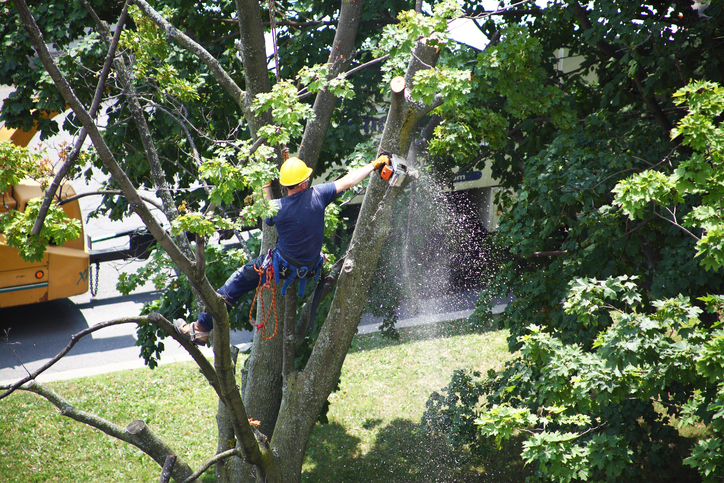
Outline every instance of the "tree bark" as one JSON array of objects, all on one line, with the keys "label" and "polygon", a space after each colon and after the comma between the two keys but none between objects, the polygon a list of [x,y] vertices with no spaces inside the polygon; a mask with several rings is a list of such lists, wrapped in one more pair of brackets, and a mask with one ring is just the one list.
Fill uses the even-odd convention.
[{"label": "tree bark", "polygon": [[[249,408],[249,417],[261,422],[259,428],[260,432],[270,437],[273,433],[282,395],[282,369],[283,337],[278,336],[266,341],[257,331],[253,339],[251,353],[245,365],[246,375],[243,396],[245,405]],[[276,242],[276,230],[264,225],[264,235],[265,245],[274,246]],[[285,301],[280,294],[280,287],[276,287],[277,315],[284,314],[285,306]],[[264,307],[270,308],[272,301],[268,293],[264,293]],[[270,319],[270,323],[276,323],[273,313]]]},{"label": "tree bark", "polygon": [[269,92],[271,88],[267,66],[264,35],[259,0],[236,0],[238,24],[240,31],[240,39],[238,46],[244,68],[244,77],[246,85],[247,93],[243,100],[246,120],[249,125],[253,140],[255,139],[258,129],[272,122],[271,113],[266,112],[255,115],[251,113],[251,106],[256,94]]}]

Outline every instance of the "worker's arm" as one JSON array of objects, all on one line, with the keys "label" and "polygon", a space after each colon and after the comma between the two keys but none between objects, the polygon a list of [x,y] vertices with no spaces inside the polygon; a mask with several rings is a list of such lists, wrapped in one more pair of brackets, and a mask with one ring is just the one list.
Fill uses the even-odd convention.
[{"label": "worker's arm", "polygon": [[371,162],[350,172],[338,180],[334,181],[337,193],[339,193],[358,184],[367,177],[370,173],[374,171],[374,165]]},{"label": "worker's arm", "polygon": [[376,160],[353,171],[352,171],[334,182],[337,193],[341,192],[358,184],[372,172],[381,168],[385,165],[389,165],[390,161],[390,156],[387,152],[383,152]]}]

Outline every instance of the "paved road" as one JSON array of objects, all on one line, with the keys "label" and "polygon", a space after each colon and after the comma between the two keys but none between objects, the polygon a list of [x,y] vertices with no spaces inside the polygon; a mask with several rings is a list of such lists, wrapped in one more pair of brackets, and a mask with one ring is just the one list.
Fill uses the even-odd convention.
[{"label": "paved road", "polygon": [[[101,322],[139,314],[144,302],[155,300],[158,296],[158,292],[148,288],[126,297],[120,296],[113,287],[119,271],[132,269],[140,263],[126,264],[108,262],[101,264],[101,283],[97,297],[92,297],[89,293],[65,299],[38,304],[0,309],[0,345],[0,385],[15,381],[43,365],[67,346],[72,335]],[[136,328],[134,324],[126,324],[99,330],[80,340],[66,356],[38,378],[42,381],[65,379],[132,368],[143,367],[143,361],[139,358],[140,348],[136,346]],[[167,339],[165,343],[166,349],[162,355],[161,362],[166,363],[190,359],[185,350],[174,339]],[[252,340],[251,332],[236,332],[232,334],[232,343],[242,345]],[[203,348],[207,355],[211,355],[210,348]]]}]

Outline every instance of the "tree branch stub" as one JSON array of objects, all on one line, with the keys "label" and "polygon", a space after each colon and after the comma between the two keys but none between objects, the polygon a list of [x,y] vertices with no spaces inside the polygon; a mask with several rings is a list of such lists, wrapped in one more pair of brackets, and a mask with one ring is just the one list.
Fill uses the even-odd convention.
[{"label": "tree branch stub", "polygon": [[390,87],[392,92],[396,94],[403,93],[406,85],[404,76],[395,76],[390,82]]}]

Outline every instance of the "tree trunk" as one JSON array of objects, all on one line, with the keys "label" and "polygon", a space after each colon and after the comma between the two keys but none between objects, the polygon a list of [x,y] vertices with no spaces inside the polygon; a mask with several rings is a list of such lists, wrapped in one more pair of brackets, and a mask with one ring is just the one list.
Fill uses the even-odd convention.
[{"label": "tree trunk", "polygon": [[[392,186],[373,173],[368,186],[347,254],[344,261],[331,307],[306,367],[300,372],[293,372],[285,381],[282,401],[275,431],[271,441],[271,448],[285,482],[298,482],[301,477],[301,470],[306,447],[319,413],[338,381],[345,358],[368,300],[368,290],[383,246],[392,230],[392,218],[394,205],[401,188]],[[437,51],[421,42],[415,50],[405,81],[406,89],[392,92],[392,100],[380,147],[404,156],[409,150],[417,124],[434,106],[416,104],[409,100],[414,74],[417,70],[434,66],[437,60]]]},{"label": "tree trunk", "polygon": [[[279,336],[267,340],[257,331],[254,336],[251,353],[245,365],[246,374],[243,395],[244,403],[248,410],[250,418],[260,421],[259,431],[269,437],[273,434],[282,394],[281,390],[282,382],[282,353],[283,337]],[[276,242],[276,230],[270,227],[264,226],[264,246],[274,246]],[[281,286],[276,287],[275,298],[277,302],[276,312],[277,316],[283,315],[285,304],[280,292]],[[264,290],[264,307],[268,310],[272,302],[270,295]],[[269,317],[269,323],[273,326],[276,322],[274,313]],[[261,320],[262,315],[258,312],[257,321]]]},{"label": "tree trunk", "polygon": [[[284,337],[280,336],[267,340],[257,335],[254,339],[251,355],[246,364],[247,375],[244,387],[244,402],[249,412],[249,416],[260,421],[260,431],[271,439],[277,425],[277,419],[282,401],[284,379],[282,374],[285,355],[284,346]],[[352,56],[357,29],[360,19],[363,1],[351,2],[343,1],[341,7],[339,26],[345,25],[337,30],[329,58],[331,64],[329,76],[336,76],[348,63]],[[330,122],[336,98],[326,90],[318,94],[314,106],[315,118],[309,121],[300,148],[299,155],[311,168],[315,165]],[[249,76],[253,68],[262,68],[268,85],[257,85],[256,90],[269,89],[265,57],[263,63],[255,62],[251,53],[244,53],[245,75]],[[294,296],[283,300],[277,287],[277,315],[285,314],[289,303],[296,305]],[[250,47],[244,47],[246,37],[249,42],[253,41],[250,31],[253,27],[249,22],[244,22],[240,27],[242,35],[242,49],[247,52]],[[276,242],[276,231],[264,226],[264,249],[274,246]],[[258,10],[258,3],[247,0],[237,0],[237,9],[240,13],[248,8]],[[280,323],[284,324],[289,320],[294,321],[294,316],[280,317]],[[269,307],[270,301],[265,299],[265,306]],[[256,3],[256,7],[251,6],[250,3]],[[297,345],[290,343],[290,347]]]},{"label": "tree trunk", "polygon": [[237,12],[240,34],[239,50],[244,67],[244,77],[247,91],[243,99],[246,120],[254,139],[259,128],[272,122],[271,112],[267,112],[251,115],[251,105],[257,94],[271,91],[271,87],[266,59],[264,34],[261,16],[260,4],[259,0],[236,0]]},{"label": "tree trunk", "polygon": [[392,209],[399,188],[391,188],[377,176],[371,179],[351,243],[351,248],[344,263],[330,311],[320,333],[311,356],[304,370],[293,374],[285,381],[284,394],[275,432],[271,442],[272,449],[278,456],[277,460],[287,481],[299,481],[306,446],[319,413],[338,381],[346,354],[357,331],[357,326],[367,302],[367,291],[379,257],[379,250],[370,250],[366,247],[381,247],[389,234]]}]

